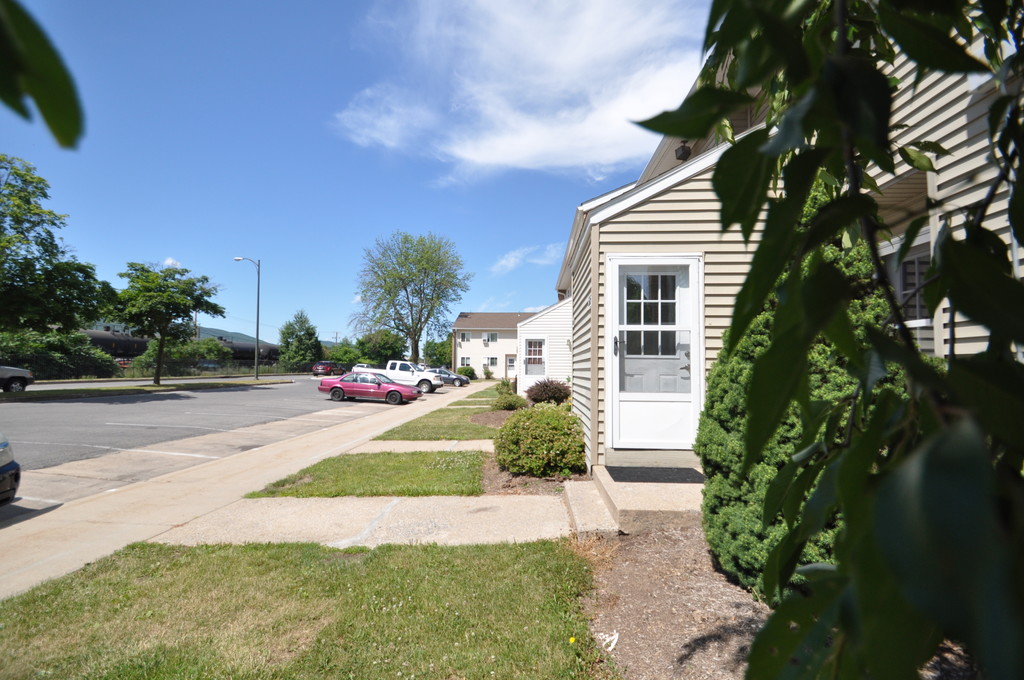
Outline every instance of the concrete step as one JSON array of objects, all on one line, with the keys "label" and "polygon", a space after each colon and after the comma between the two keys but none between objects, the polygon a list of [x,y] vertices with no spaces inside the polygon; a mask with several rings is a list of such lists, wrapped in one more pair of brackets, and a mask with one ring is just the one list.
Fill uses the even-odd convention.
[{"label": "concrete step", "polygon": [[625,481],[615,481],[604,466],[594,466],[591,471],[594,486],[603,500],[611,516],[622,533],[631,534],[666,528],[691,528],[700,522],[703,484],[697,480],[703,477],[697,473],[693,482],[674,482],[668,483]]},{"label": "concrete step", "polygon": [[592,481],[565,481],[564,486],[564,498],[571,526],[576,536],[598,536],[611,537],[619,534],[618,526],[611,514],[599,491]]}]

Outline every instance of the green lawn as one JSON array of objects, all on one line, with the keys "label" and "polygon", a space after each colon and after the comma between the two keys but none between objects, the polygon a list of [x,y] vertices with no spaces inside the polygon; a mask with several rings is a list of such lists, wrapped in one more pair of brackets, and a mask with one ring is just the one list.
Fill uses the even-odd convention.
[{"label": "green lawn", "polygon": [[469,419],[471,415],[489,411],[489,407],[479,408],[442,408],[387,431],[374,439],[381,440],[404,440],[415,441],[492,439],[497,432],[497,428],[471,423]]},{"label": "green lawn", "polygon": [[609,677],[609,668],[601,664],[580,603],[592,580],[588,565],[563,542],[468,546],[383,546],[371,551],[342,551],[313,544],[262,544],[185,547],[135,543],[76,572],[0,602],[0,676],[7,678],[117,679],[218,678],[275,680],[311,678],[580,678]]},{"label": "green lawn", "polygon": [[261,491],[248,494],[249,498],[283,496],[300,497],[478,495],[482,494],[482,468],[484,453],[479,451],[447,452],[420,452],[346,454],[326,459],[272,484]]}]

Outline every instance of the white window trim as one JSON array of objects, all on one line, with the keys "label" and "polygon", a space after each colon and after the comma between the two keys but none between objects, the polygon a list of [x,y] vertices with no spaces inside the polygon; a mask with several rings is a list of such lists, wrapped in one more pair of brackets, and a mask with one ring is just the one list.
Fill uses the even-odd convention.
[{"label": "white window trim", "polygon": [[[547,376],[547,338],[531,337],[524,339],[523,352],[523,359],[522,366],[524,375]],[[531,357],[529,346],[531,342],[540,342],[540,365],[543,370],[539,373],[529,373],[529,367],[530,366],[529,359],[537,357]]]}]

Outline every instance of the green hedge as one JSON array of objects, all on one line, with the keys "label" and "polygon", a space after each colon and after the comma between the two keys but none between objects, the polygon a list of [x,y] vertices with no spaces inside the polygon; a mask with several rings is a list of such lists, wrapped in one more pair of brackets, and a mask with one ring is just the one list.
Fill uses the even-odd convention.
[{"label": "green hedge", "polygon": [[526,474],[538,477],[568,477],[577,472],[584,472],[586,468],[583,433],[579,419],[565,408],[545,403],[514,412],[503,425],[494,439],[494,444],[497,464],[515,474]]},{"label": "green hedge", "polygon": [[[761,595],[760,577],[769,553],[783,535],[785,527],[781,516],[773,518],[766,527],[762,526],[762,509],[766,491],[777,473],[794,453],[802,432],[797,406],[791,405],[783,423],[763,451],[761,460],[745,476],[740,474],[744,451],[743,437],[746,425],[745,401],[754,361],[768,347],[776,302],[772,299],[731,353],[719,355],[709,374],[704,409],[700,418],[694,449],[700,457],[706,479],[702,510],[706,539],[721,569],[742,585]],[[887,312],[880,295],[871,285],[871,269],[866,246],[862,244],[847,252],[837,248],[829,248],[828,257],[841,269],[854,276],[870,292],[849,306],[855,327],[880,324]],[[836,401],[850,392],[856,383],[827,342],[821,338],[809,355],[811,400]],[[839,523],[833,519],[831,526],[808,544],[801,558],[802,563],[827,562],[832,561],[832,546]],[[859,322],[867,316],[871,322]]]}]

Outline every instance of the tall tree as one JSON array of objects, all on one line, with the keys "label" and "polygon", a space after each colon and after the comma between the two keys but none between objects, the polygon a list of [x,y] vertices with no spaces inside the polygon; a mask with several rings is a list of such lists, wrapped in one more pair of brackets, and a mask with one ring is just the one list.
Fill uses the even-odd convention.
[{"label": "tall tree", "polygon": [[296,370],[301,367],[310,365],[322,359],[324,355],[323,346],[318,337],[317,328],[312,324],[304,311],[300,309],[294,316],[280,328],[280,340],[279,344],[280,356],[279,361],[286,370]]},{"label": "tall tree", "polygon": [[[349,337],[344,337],[342,340],[331,348],[329,354],[330,359],[349,368],[357,363],[361,363],[362,359],[356,344]],[[365,363],[372,363],[368,361]]]},{"label": "tall tree", "polygon": [[408,341],[412,361],[419,362],[420,339],[427,330],[440,334],[449,331],[447,316],[451,305],[461,300],[462,294],[468,290],[472,274],[463,272],[463,263],[450,240],[431,234],[415,236],[399,231],[386,238],[378,238],[374,248],[364,250],[364,264],[359,276],[358,288],[362,309],[353,316],[354,325],[363,333],[382,328],[398,333]]},{"label": "tall tree", "polygon": [[160,384],[162,370],[167,343],[171,340],[183,342],[191,338],[193,329],[192,318],[197,311],[213,316],[224,316],[224,309],[210,299],[218,292],[218,287],[210,283],[207,276],[189,276],[190,270],[177,267],[157,268],[138,263],[127,263],[128,270],[118,275],[128,281],[127,286],[119,292],[111,311],[111,317],[115,320],[125,323],[139,333],[153,337],[157,343],[154,384]]},{"label": "tall tree", "polygon": [[449,333],[444,339],[435,341],[429,340],[424,343],[424,350],[423,352],[424,360],[429,366],[440,367],[449,366],[452,358],[452,348],[453,334]]},{"label": "tall tree", "polygon": [[49,183],[37,174],[34,166],[18,158],[0,154],[0,301],[0,331],[36,330],[46,332],[51,326],[67,330],[76,330],[98,318],[100,310],[113,294],[113,287],[97,279],[93,265],[81,262],[71,255],[55,232],[65,226],[66,217],[44,207],[43,203],[49,199]]},{"label": "tall tree", "polygon": [[357,340],[356,347],[363,362],[378,365],[385,364],[388,360],[403,358],[406,348],[406,340],[402,335],[389,331],[383,331],[379,330],[365,335]]},{"label": "tall tree", "polygon": [[[646,122],[649,128],[685,139],[703,138],[715,128],[729,137],[728,116],[752,105],[766,115],[766,126],[750,132],[722,154],[713,177],[724,230],[738,223],[747,238],[766,214],[750,271],[738,295],[726,351],[734,352],[785,270],[770,343],[754,363],[744,407],[748,415],[741,472],[750,474],[793,401],[800,409],[804,434],[764,496],[764,522],[783,514],[788,530],[767,558],[763,578],[766,593],[785,596],[750,648],[748,677],[913,678],[943,638],[959,640],[979,664],[985,678],[1024,678],[1024,427],[1024,367],[1014,356],[1013,343],[1024,344],[1024,286],[1014,273],[1010,249],[999,231],[1024,241],[1024,103],[1021,96],[1023,0],[833,0],[822,2],[714,0],[705,38],[709,58],[696,88],[679,109]],[[947,371],[937,371],[916,346],[877,248],[883,232],[870,171],[894,174],[897,155],[917,171],[934,172],[931,156],[947,154],[938,140],[920,139],[893,149],[892,106],[915,96],[914,88],[937,73],[979,73],[988,80],[989,115],[978,117],[971,134],[987,135],[990,171],[975,178],[977,201],[967,206],[934,206],[951,225],[938,235],[930,272],[920,286],[932,315],[945,299],[952,311],[988,330],[986,350],[947,356]],[[875,281],[888,306],[886,322],[857,325],[849,309],[858,292],[848,277],[822,255],[823,245],[836,238],[865,241],[871,253]],[[827,402],[810,399],[809,350],[823,333],[848,365],[857,387]],[[806,582],[798,591],[788,590],[799,556],[812,537],[829,529],[837,516],[845,522],[835,541],[836,565],[802,569]],[[795,228],[801,208],[817,176],[829,181],[833,194],[807,229]],[[895,380],[902,374],[908,382],[906,392],[873,389],[884,374]],[[908,246],[929,217],[917,215],[906,224]],[[904,56],[912,73],[895,80],[891,67]]]}]

